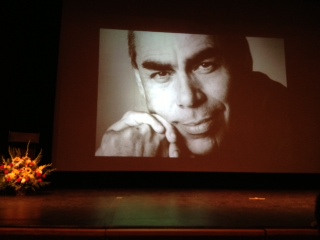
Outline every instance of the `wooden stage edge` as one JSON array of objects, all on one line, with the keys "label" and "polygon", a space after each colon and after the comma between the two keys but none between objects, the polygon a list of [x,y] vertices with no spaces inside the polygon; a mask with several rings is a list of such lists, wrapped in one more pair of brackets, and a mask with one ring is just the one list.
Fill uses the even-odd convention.
[{"label": "wooden stage edge", "polygon": [[263,237],[267,239],[270,237],[295,237],[300,236],[306,239],[318,239],[320,236],[318,229],[148,229],[91,229],[69,228],[0,228],[0,236],[5,236],[44,237],[89,237],[105,239],[111,237],[188,237],[194,236],[195,237]]}]

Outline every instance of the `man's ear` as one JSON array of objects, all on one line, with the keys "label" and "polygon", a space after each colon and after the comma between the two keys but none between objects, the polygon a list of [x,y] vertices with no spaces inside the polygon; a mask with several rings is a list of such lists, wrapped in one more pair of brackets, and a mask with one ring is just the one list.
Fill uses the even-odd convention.
[{"label": "man's ear", "polygon": [[138,86],[140,92],[145,99],[145,93],[141,78],[138,70],[136,69],[134,69],[135,79],[136,77],[136,82]]}]

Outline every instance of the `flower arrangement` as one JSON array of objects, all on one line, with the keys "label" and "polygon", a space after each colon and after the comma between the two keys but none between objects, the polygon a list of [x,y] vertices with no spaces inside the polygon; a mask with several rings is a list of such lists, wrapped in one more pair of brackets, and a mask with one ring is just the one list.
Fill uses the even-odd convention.
[{"label": "flower arrangement", "polygon": [[6,161],[3,156],[2,159],[3,164],[0,167],[0,191],[7,188],[11,188],[18,192],[24,192],[31,188],[34,191],[39,188],[49,184],[49,182],[45,181],[46,177],[55,169],[50,168],[51,164],[39,166],[38,165],[42,157],[42,151],[40,151],[36,158],[33,160],[28,156],[29,144],[28,142],[26,153],[22,156],[20,149],[14,148],[9,148],[9,153],[10,157]]}]

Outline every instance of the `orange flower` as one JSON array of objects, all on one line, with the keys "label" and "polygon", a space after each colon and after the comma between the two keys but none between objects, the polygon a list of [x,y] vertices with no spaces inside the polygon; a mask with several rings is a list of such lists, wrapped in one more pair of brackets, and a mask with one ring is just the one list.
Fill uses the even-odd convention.
[{"label": "orange flower", "polygon": [[18,157],[16,157],[11,161],[14,163],[19,163],[22,159]]}]

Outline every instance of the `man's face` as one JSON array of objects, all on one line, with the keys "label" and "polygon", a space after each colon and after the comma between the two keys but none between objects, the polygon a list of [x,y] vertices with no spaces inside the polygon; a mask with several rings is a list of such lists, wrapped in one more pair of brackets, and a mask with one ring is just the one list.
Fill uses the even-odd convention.
[{"label": "man's face", "polygon": [[228,101],[228,96],[230,81],[230,75],[217,51],[216,44],[210,36],[202,35],[177,34],[165,33],[135,32],[135,42],[137,55],[136,60],[137,66],[136,75],[139,86],[146,99],[147,106],[151,114],[155,113],[163,117],[176,128],[184,140],[187,147],[193,155],[206,155],[214,152],[221,144],[225,136],[228,127],[230,111]]}]

